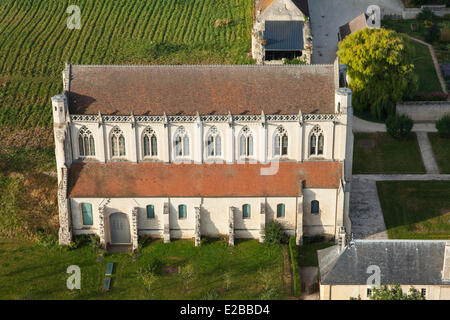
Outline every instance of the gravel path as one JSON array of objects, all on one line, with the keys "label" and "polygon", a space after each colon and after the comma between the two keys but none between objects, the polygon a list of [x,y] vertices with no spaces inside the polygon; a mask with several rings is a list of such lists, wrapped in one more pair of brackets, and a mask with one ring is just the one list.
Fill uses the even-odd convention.
[{"label": "gravel path", "polygon": [[353,234],[355,239],[388,239],[386,228],[376,186],[376,181],[368,177],[354,175],[352,181],[352,188],[350,198],[350,209],[351,231]]},{"label": "gravel path", "polygon": [[428,138],[428,134],[425,132],[416,132],[418,142],[423,162],[425,166],[427,174],[439,174],[439,168],[436,161],[433,153],[431,144]]},{"label": "gravel path", "polygon": [[[380,123],[370,122],[359,118],[353,115],[353,132],[386,132],[386,127],[384,123]],[[437,130],[434,123],[415,123],[412,130],[414,132],[437,132]]]},{"label": "gravel path", "polygon": [[311,20],[311,25],[313,37],[313,50],[312,63],[317,64],[329,64],[334,62],[336,55],[338,41],[337,36],[339,27],[351,21],[362,13],[365,13],[370,5],[378,5],[384,14],[401,14],[403,7],[402,0],[309,0],[309,5]]}]

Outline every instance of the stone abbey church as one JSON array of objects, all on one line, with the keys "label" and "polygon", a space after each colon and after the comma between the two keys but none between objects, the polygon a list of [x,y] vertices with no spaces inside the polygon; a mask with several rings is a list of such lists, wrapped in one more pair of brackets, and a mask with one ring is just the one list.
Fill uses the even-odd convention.
[{"label": "stone abbey church", "polygon": [[288,234],[294,236],[301,245],[303,236],[321,234],[338,240],[345,231],[350,232],[349,201],[353,146],[351,92],[348,88],[339,88],[339,71],[336,65],[178,65],[174,66],[66,65],[63,75],[64,92],[52,98],[58,179],[58,195],[60,226],[59,238],[61,244],[69,244],[73,235],[98,234],[103,246],[126,245],[136,249],[139,235],[147,235],[162,238],[167,242],[179,238],[191,238],[199,245],[201,236],[213,237],[226,236],[232,246],[236,238],[254,238],[263,240],[263,227],[272,220],[280,222]]}]

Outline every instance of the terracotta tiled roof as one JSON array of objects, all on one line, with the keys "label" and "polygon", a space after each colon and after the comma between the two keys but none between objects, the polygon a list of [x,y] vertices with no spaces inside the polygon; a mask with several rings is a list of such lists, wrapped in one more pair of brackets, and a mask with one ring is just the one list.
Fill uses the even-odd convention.
[{"label": "terracotta tiled roof", "polygon": [[295,196],[301,194],[301,180],[305,181],[304,188],[338,188],[342,173],[342,164],[338,162],[280,162],[278,172],[274,175],[260,175],[261,168],[269,168],[269,165],[253,164],[200,164],[179,164],[145,163],[134,164],[128,163],[109,163],[105,164],[93,163],[74,163],[69,172],[69,198],[92,197],[191,197],[274,196]]},{"label": "terracotta tiled roof", "polygon": [[338,35],[339,41],[344,41],[345,37],[353,33],[361,30],[367,27],[367,17],[364,13],[355,18],[355,19],[344,25],[339,28],[339,33]]},{"label": "terracotta tiled roof", "polygon": [[267,114],[297,114],[300,108],[303,113],[334,113],[334,71],[332,65],[291,66],[221,65],[172,66],[86,66],[72,65],[69,99],[70,114],[105,114],[128,115],[132,112],[136,115],[161,115],[165,112],[169,115],[195,115],[197,111],[201,114],[233,114],[260,114],[262,109]]}]

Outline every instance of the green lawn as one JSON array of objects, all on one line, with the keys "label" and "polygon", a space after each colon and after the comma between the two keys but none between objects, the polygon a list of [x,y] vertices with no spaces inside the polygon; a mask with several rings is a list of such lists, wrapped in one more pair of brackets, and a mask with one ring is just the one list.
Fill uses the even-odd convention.
[{"label": "green lawn", "polygon": [[317,250],[321,250],[331,246],[334,245],[334,242],[328,242],[324,241],[316,242],[312,242],[308,243],[308,241],[304,241],[304,243],[302,246],[298,247],[299,253],[299,264],[301,267],[312,266],[318,266],[318,263]]},{"label": "green lawn", "polygon": [[[0,0],[0,138],[1,144],[0,153],[0,231],[7,229],[36,238],[36,228],[43,228],[46,233],[57,226],[56,177],[48,177],[48,172],[54,171],[55,167],[51,104],[50,97],[62,92],[62,71],[66,61],[76,64],[243,64],[254,63],[250,56],[253,0],[47,0],[19,1],[11,0]],[[70,30],[65,26],[69,15],[65,12],[69,5],[78,5],[81,10],[81,30]],[[42,225],[40,221],[52,222]]]},{"label": "green lawn", "polygon": [[436,133],[428,133],[429,139],[432,145],[433,152],[440,168],[441,173],[446,174],[450,174],[450,139],[442,138]]},{"label": "green lawn", "polygon": [[450,239],[450,181],[383,181],[377,183],[377,187],[389,239]]},{"label": "green lawn", "polygon": [[[427,30],[423,23],[416,19],[410,19],[406,20],[400,19],[382,19],[382,26],[385,28],[394,30],[401,33],[405,33],[411,36],[421,40],[425,41],[425,37]],[[433,44],[436,54],[439,63],[446,63],[450,62],[450,55],[449,44],[438,42]],[[437,21],[440,29],[446,29],[450,28],[450,21],[445,19],[439,19],[438,17]],[[418,25],[418,31],[411,31],[411,24],[415,24]]]},{"label": "green lawn", "polygon": [[[426,46],[411,40],[411,44],[414,48],[415,53],[412,58],[415,68],[415,72],[419,80],[419,92],[442,92],[442,91],[431,57],[429,50]],[[383,19],[382,23],[384,28],[395,30],[400,33],[404,33],[423,41],[426,41],[425,36],[428,30],[424,25],[422,21],[415,19],[404,20],[400,19]],[[440,63],[450,62],[450,55],[447,44],[438,42],[432,44],[435,50],[437,58]],[[438,19],[437,21],[440,29],[450,28],[450,22],[443,19]],[[411,24],[416,24],[418,27],[417,31],[411,31]]]},{"label": "green lawn", "polygon": [[415,50],[414,56],[412,57],[412,61],[415,66],[414,71],[418,78],[419,83],[418,92],[442,92],[442,88],[438,78],[436,72],[431,56],[430,52],[428,47],[415,41],[410,41]]},{"label": "green lawn", "polygon": [[[156,240],[145,246],[134,263],[130,254],[117,254],[105,255],[102,262],[96,262],[97,255],[91,247],[85,246],[67,252],[59,248],[44,248],[22,241],[0,238],[0,299],[204,299],[208,293],[218,299],[259,299],[263,290],[261,270],[265,271],[271,282],[268,286],[277,290],[280,298],[287,298],[291,288],[287,288],[283,279],[284,269],[283,246],[266,246],[253,240],[239,241],[234,248],[229,248],[224,241],[210,241],[201,247],[195,248],[192,241],[175,241],[169,244]],[[157,259],[165,266],[172,266],[172,270],[183,269],[187,265],[192,265],[194,272],[193,280],[187,288],[181,274],[161,272],[150,293],[138,275],[139,269],[144,269]],[[81,291],[69,291],[66,286],[68,275],[66,271],[69,265],[78,265],[81,269]],[[102,291],[105,269],[108,262],[115,262],[111,290],[107,292]],[[224,279],[224,273],[231,273],[231,281],[228,291]]]},{"label": "green lawn", "polygon": [[[35,126],[51,126],[50,97],[62,91],[61,72],[66,61],[76,64],[233,64],[253,63],[248,54],[251,46],[252,0],[113,0],[38,0],[28,1],[2,0],[0,7],[0,125],[10,125],[22,127]],[[65,26],[69,15],[65,12],[69,5],[78,5],[81,10],[81,30],[70,30]]]},{"label": "green lawn", "polygon": [[416,136],[413,133],[407,140],[397,140],[393,138],[386,133],[355,133],[353,167],[353,174],[382,173],[425,173],[425,169],[422,161]]}]

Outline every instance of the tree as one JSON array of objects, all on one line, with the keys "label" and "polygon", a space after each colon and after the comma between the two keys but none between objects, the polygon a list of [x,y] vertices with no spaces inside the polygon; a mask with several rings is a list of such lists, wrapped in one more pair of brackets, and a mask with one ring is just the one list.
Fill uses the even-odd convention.
[{"label": "tree", "polygon": [[404,139],[408,137],[413,127],[413,122],[411,118],[409,116],[405,115],[397,115],[393,116],[389,116],[386,120],[386,125],[387,131],[393,138],[400,139]]},{"label": "tree", "polygon": [[346,64],[348,75],[350,79],[349,87],[353,90],[353,107],[362,112],[369,112],[380,120],[384,119],[389,115],[395,114],[395,104],[405,98],[411,98],[418,89],[417,78],[414,73],[414,66],[409,59],[414,49],[408,38],[391,30],[383,29],[371,29],[367,28],[346,37],[339,45],[338,55],[341,63]]},{"label": "tree", "polygon": [[386,284],[380,288],[373,288],[372,294],[370,297],[371,300],[425,300],[425,297],[421,295],[419,291],[413,287],[410,286],[409,293],[404,293],[399,284],[395,284],[389,288]]},{"label": "tree", "polygon": [[432,43],[438,40],[439,40],[441,34],[440,29],[437,23],[436,22],[432,24],[432,25],[428,30],[426,35],[425,36],[425,40],[430,43]]},{"label": "tree", "polygon": [[266,225],[264,229],[264,243],[269,244],[277,244],[286,243],[287,241],[287,236],[284,231],[282,225],[278,222],[273,220],[267,224]]}]

